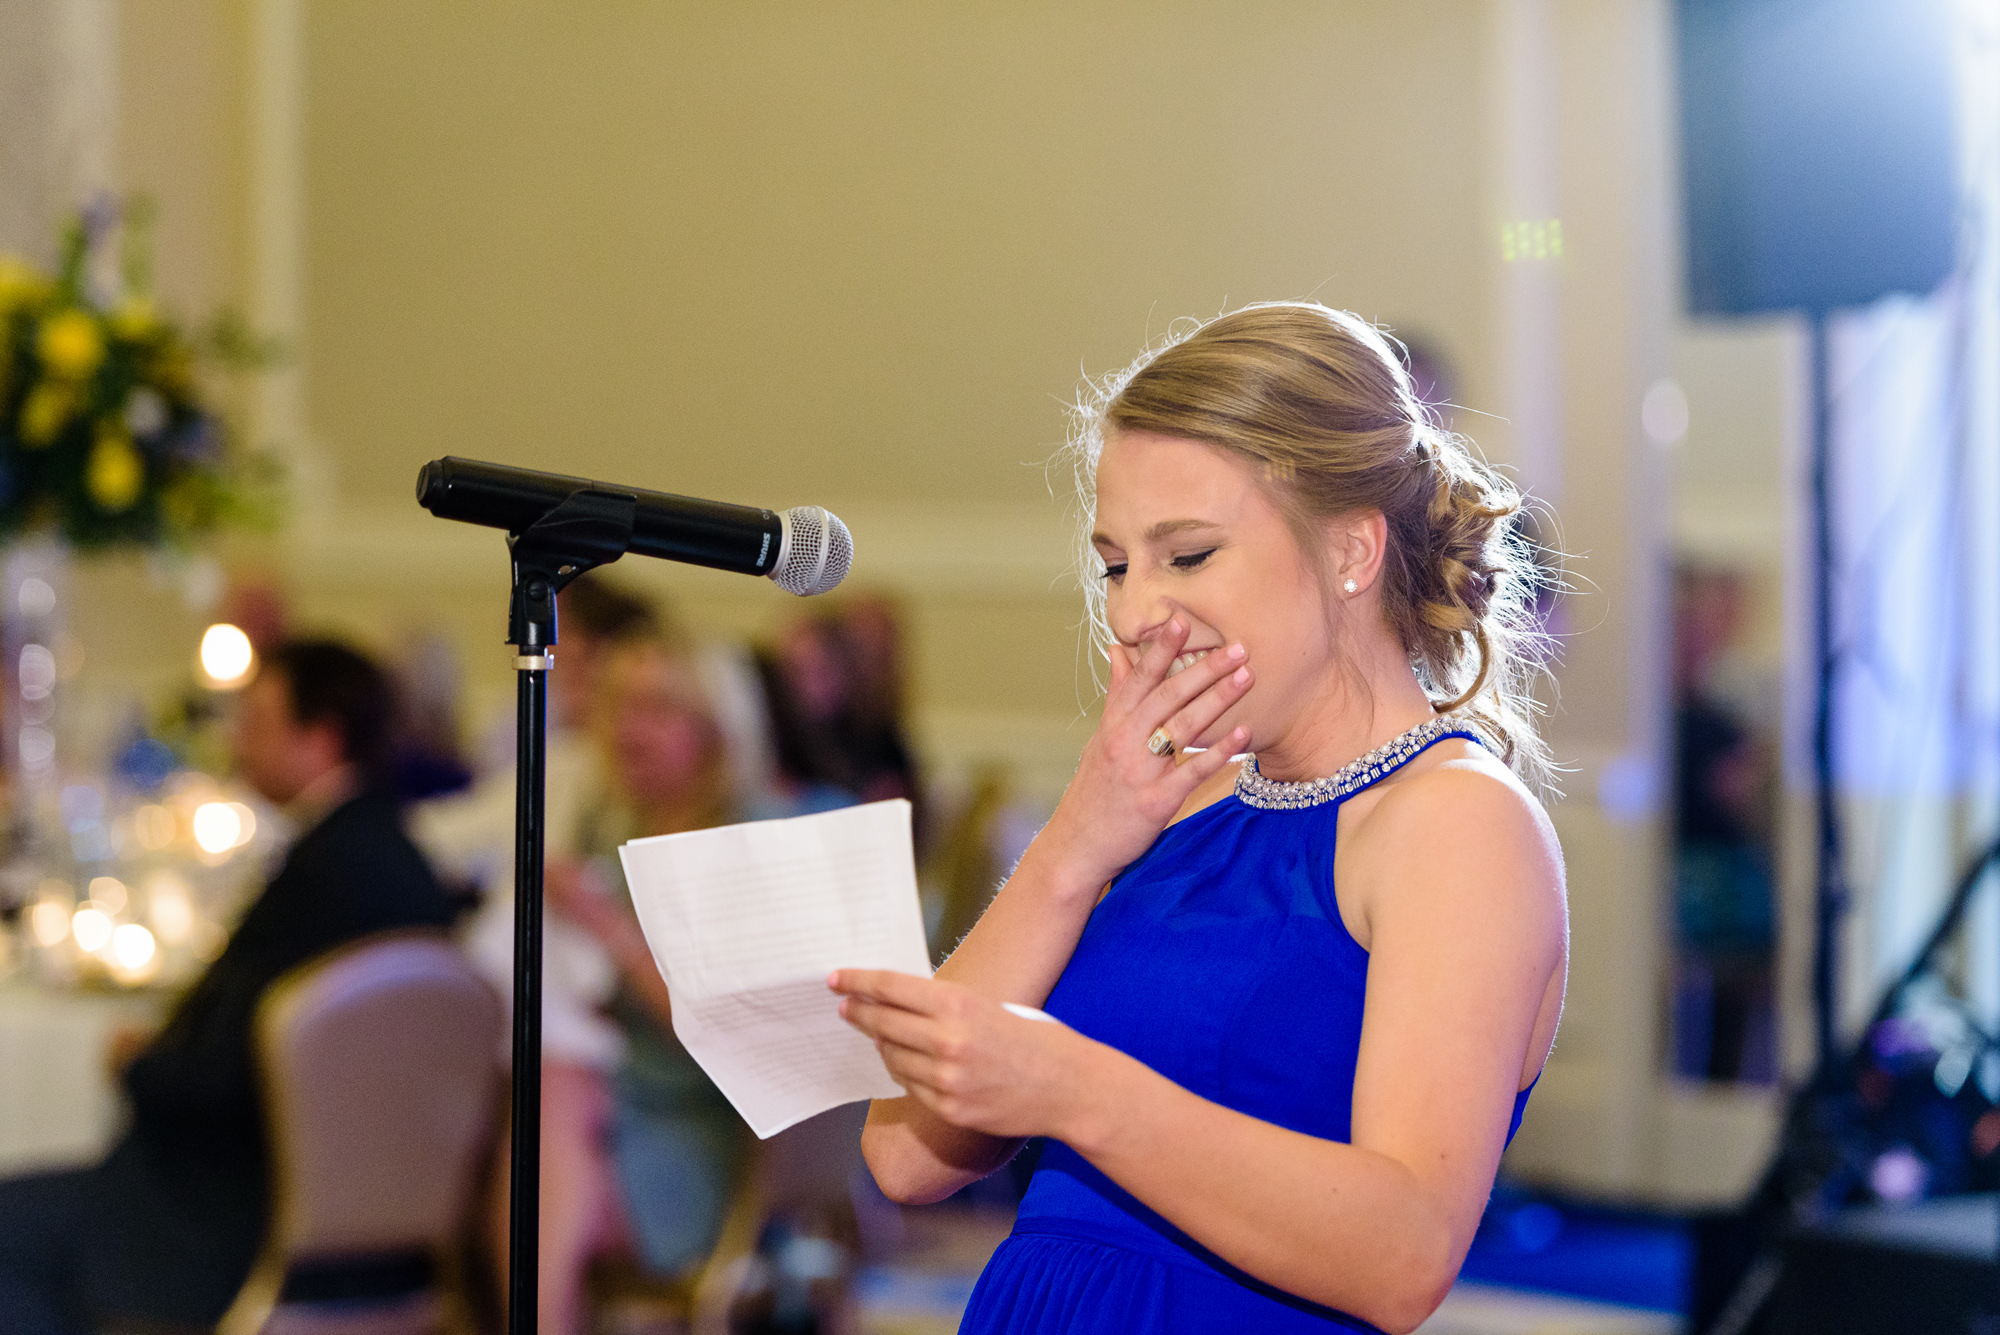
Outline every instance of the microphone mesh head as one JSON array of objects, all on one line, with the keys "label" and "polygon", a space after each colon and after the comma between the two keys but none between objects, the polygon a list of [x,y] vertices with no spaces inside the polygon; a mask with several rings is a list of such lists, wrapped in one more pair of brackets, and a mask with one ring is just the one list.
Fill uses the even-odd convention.
[{"label": "microphone mesh head", "polygon": [[853,560],[852,537],[843,522],[820,506],[795,507],[782,514],[783,542],[778,560],[768,576],[781,587],[800,596],[823,593],[837,586],[847,576]]}]

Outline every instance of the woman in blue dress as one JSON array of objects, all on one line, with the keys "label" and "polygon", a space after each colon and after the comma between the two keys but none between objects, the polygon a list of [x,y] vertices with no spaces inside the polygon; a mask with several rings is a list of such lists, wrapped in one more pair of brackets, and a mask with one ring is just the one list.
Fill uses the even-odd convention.
[{"label": "woman in blue dress", "polygon": [[845,969],[831,979],[849,1021],[874,1038],[907,1096],[873,1106],[863,1146],[879,1184],[896,1200],[932,1201],[997,1168],[1031,1136],[1047,1140],[1013,1230],[981,1276],[962,1329],[973,1332],[1411,1331],[1433,1311],[1455,1278],[1560,1016],[1568,946],[1561,852],[1534,791],[1547,765],[1525,690],[1538,656],[1528,609],[1533,567],[1513,525],[1521,498],[1432,420],[1384,338],[1356,317],[1307,302],[1249,306],[1178,335],[1087,395],[1074,445],[1089,523],[1093,611],[1112,669],[1101,721],[1057,810],[981,920],[934,979]]}]

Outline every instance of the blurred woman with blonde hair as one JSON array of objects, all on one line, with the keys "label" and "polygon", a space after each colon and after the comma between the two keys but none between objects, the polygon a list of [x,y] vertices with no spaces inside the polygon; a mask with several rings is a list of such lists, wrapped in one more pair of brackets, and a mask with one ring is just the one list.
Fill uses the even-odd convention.
[{"label": "blurred woman with blonde hair", "polygon": [[[707,828],[736,819],[724,739],[689,645],[678,633],[656,632],[615,644],[602,665],[593,728],[604,755],[605,799],[583,806],[573,861],[550,861],[546,882],[549,905],[598,939],[618,970],[618,986],[606,1009],[623,1037],[623,1058],[606,1089],[544,1108],[541,1296],[541,1330],[579,1334],[589,1328],[583,1286],[588,1264],[608,1251],[629,1250],[648,1274],[672,1278],[699,1265],[713,1247],[747,1143],[747,1127],[672,1034],[669,996],[639,926],[615,856],[618,845],[633,838]],[[498,1237],[505,1238],[504,1194],[494,1217]]]},{"label": "blurred woman with blonde hair", "polygon": [[1011,1235],[990,1261],[964,1317],[966,1332],[1413,1330],[1436,1307],[1462,1264],[1499,1164],[1553,1040],[1563,995],[1568,940],[1560,849],[1535,793],[1547,766],[1525,687],[1539,661],[1528,607],[1535,576],[1514,522],[1521,498],[1434,421],[1384,337],[1357,317],[1308,302],[1250,306],[1181,332],[1085,398],[1073,447],[1088,527],[1089,598],[1111,673],[1101,721],[1057,810],[989,909],[935,979],[844,969],[831,979],[849,1021],[873,1037],[907,1096],[873,1106],[863,1148],[882,1187],[900,1201],[934,1201],[1003,1164],[1029,1136],[1048,1139]]}]

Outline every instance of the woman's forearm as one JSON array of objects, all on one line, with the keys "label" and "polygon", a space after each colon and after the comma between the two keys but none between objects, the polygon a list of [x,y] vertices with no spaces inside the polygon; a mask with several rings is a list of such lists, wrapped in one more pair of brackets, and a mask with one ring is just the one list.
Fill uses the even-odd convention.
[{"label": "woman's forearm", "polygon": [[891,1100],[875,1100],[871,1105],[861,1142],[864,1159],[882,1192],[896,1202],[909,1205],[932,1204],[999,1169],[1018,1151],[1023,1141],[990,1136],[943,1122],[911,1095]]},{"label": "woman's forearm", "polygon": [[[1205,784],[1221,783],[1229,758],[1247,745],[1249,733],[1239,726],[1202,753],[1188,752],[1166,765],[1149,737],[1175,715],[1190,715],[1199,734],[1251,687],[1243,645],[1232,645],[1177,673],[1172,666],[1188,638],[1189,624],[1174,617],[1161,636],[1139,649],[1116,645],[1111,652],[1111,687],[1098,729],[1082,751],[1077,772],[1055,813],[938,978],[993,1001],[1043,1006],[1059,979],[1106,884],[1148,848]],[[872,1110],[863,1148],[880,1184],[899,1199],[934,1200],[1004,1163],[1019,1142],[955,1128],[915,1098],[879,1102]]]},{"label": "woman's forearm", "polygon": [[1388,1155],[1283,1129],[1201,1098],[1123,1054],[1103,1047],[1089,1093],[1057,1137],[1156,1212],[1227,1262],[1281,1289],[1362,1318],[1392,1332],[1412,1330],[1430,1314],[1451,1284],[1471,1237],[1456,1237],[1441,1203],[1409,1166]]},{"label": "woman's forearm", "polygon": [[[1065,873],[1062,858],[1038,839],[963,943],[938,971],[938,977],[961,984],[994,1000],[1041,1006],[1067,963],[1102,887],[1086,877]],[[1019,1150],[1021,1140],[990,1136],[949,1124],[912,1097],[874,1102],[863,1137],[863,1154],[883,1192],[903,1203],[926,1203],[940,1199],[999,1168]]]},{"label": "woman's forearm", "polygon": [[1107,878],[1089,870],[1078,870],[1049,829],[1037,837],[970,933],[939,969],[937,976],[998,1000],[1040,1007],[1065,969]]}]

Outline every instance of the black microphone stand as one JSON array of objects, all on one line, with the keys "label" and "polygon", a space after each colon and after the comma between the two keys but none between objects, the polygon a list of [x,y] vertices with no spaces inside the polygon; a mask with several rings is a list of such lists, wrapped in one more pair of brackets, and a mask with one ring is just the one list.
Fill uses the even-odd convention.
[{"label": "black microphone stand", "polygon": [[585,571],[619,559],[632,540],[636,501],[631,495],[585,490],[576,492],[529,527],[509,535],[512,575],[508,639],[514,647],[517,676],[517,743],[510,1177],[507,1335],[534,1335],[537,1328],[541,1023],[542,1006],[547,684],[557,638],[556,593]]}]

